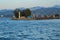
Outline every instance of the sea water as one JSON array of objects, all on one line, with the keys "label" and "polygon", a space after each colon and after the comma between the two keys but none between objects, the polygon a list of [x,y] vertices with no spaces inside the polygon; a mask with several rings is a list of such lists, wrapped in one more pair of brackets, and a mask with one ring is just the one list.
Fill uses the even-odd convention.
[{"label": "sea water", "polygon": [[60,19],[56,19],[44,20],[12,20],[9,18],[0,18],[0,40],[60,40]]}]

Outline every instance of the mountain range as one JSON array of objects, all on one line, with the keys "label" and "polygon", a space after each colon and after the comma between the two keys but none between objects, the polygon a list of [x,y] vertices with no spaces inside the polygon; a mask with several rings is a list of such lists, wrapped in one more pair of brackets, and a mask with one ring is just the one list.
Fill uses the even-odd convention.
[{"label": "mountain range", "polygon": [[[51,15],[56,14],[60,14],[60,6],[58,5],[56,5],[52,7],[46,7],[48,8],[44,7],[40,7],[40,6],[29,8],[30,9],[32,14],[36,13],[36,14],[40,15],[44,14],[42,15]],[[4,10],[0,10],[0,15],[4,15],[5,17],[9,16],[7,17],[11,17],[15,14],[13,12],[15,11],[11,9],[2,9]],[[23,10],[26,8],[19,8],[17,9]]]}]

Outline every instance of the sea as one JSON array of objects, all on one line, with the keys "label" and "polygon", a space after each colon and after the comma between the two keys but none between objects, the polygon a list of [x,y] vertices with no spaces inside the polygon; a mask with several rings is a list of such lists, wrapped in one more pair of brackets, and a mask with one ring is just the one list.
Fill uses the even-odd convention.
[{"label": "sea", "polygon": [[0,18],[0,40],[60,40],[60,19],[51,19],[47,20],[49,19],[45,20],[11,20],[11,18],[7,18],[3,17],[5,18]]}]

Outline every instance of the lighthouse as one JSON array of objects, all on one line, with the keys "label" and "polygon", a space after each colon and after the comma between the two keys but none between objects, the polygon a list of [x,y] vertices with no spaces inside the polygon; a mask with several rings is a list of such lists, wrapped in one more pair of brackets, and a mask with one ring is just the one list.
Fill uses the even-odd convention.
[{"label": "lighthouse", "polygon": [[19,18],[21,18],[20,13],[19,11]]}]

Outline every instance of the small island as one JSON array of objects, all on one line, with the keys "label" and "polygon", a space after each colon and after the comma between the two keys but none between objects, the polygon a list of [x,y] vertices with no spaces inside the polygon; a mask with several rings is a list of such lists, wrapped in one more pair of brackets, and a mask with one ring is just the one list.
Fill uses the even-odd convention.
[{"label": "small island", "polygon": [[[38,16],[37,13],[32,14],[30,9],[26,8],[28,9],[23,10],[15,9],[14,11],[14,15],[12,19],[13,20],[35,20],[48,19],[60,19],[60,15],[59,14],[51,15],[42,15]],[[31,16],[31,17],[30,18],[30,16]]]},{"label": "small island", "polygon": [[14,15],[12,19],[15,20],[32,20],[32,18],[28,18],[28,16],[31,16],[31,11],[28,9],[22,10],[24,11],[17,9],[15,10],[14,11]]}]

